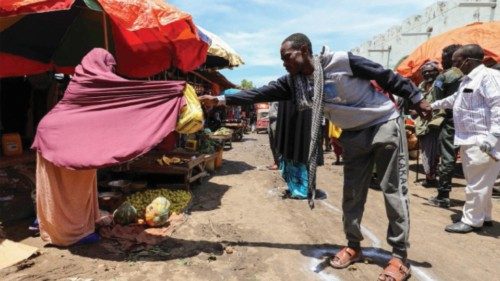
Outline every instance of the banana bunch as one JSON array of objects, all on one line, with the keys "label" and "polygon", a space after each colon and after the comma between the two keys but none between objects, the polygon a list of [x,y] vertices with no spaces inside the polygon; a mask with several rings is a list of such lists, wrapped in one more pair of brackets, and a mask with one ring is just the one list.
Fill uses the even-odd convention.
[{"label": "banana bunch", "polygon": [[171,158],[164,155],[163,156],[157,159],[156,158],[157,163],[161,166],[166,165],[168,166],[174,164],[180,164],[184,161],[180,158],[176,157],[171,157]]},{"label": "banana bunch", "polygon": [[177,189],[159,188],[161,189],[150,189],[143,191],[137,192],[127,197],[126,201],[130,203],[137,211],[137,217],[140,219],[144,219],[146,207],[155,199],[160,196],[164,197],[171,202],[170,209],[170,213],[180,213],[186,208],[188,204],[191,199],[191,195],[188,191],[184,190]]}]

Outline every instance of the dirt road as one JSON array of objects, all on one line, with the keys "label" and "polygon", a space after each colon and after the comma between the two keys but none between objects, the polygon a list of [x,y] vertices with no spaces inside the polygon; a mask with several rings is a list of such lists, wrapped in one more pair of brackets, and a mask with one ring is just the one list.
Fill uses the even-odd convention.
[{"label": "dirt road", "polygon": [[[245,135],[244,143],[233,143],[233,149],[224,153],[224,166],[207,182],[194,188],[195,200],[188,220],[174,233],[173,237],[158,247],[138,253],[122,253],[105,241],[95,245],[61,249],[45,247],[39,238],[25,237],[24,225],[7,229],[8,235],[24,243],[40,247],[42,254],[20,267],[11,267],[0,272],[0,279],[5,280],[246,280],[376,280],[389,256],[390,248],[385,240],[387,220],[381,191],[370,190],[363,220],[365,262],[356,264],[344,270],[335,270],[325,264],[326,257],[336,252],[345,242],[342,226],[341,205],[342,166],[332,166],[333,154],[326,154],[326,165],[318,170],[318,187],[326,191],[329,198],[316,202],[316,209],[310,210],[306,201],[284,200],[280,197],[285,185],[277,172],[268,171],[264,167],[272,162],[266,135]],[[500,200],[496,197],[493,202],[494,227],[485,228],[479,232],[462,235],[445,233],[444,226],[451,222],[451,217],[460,213],[464,197],[463,190],[465,180],[459,179],[451,195],[454,206],[448,210],[433,207],[426,205],[426,198],[435,194],[435,189],[427,189],[413,183],[416,174],[410,171],[411,224],[409,257],[412,265],[412,280],[497,280],[500,275],[500,221]]]}]

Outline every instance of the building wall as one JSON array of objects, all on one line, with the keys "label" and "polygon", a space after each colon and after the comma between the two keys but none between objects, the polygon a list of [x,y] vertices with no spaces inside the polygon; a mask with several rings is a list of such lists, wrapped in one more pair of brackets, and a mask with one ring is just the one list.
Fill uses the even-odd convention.
[{"label": "building wall", "polygon": [[[500,1],[494,0],[455,0],[451,1],[440,1],[428,7],[420,14],[407,18],[401,25],[395,26],[380,34],[351,51],[355,54],[361,55],[392,69],[406,56],[412,52],[415,48],[424,42],[430,37],[440,34],[449,30],[463,26],[475,22],[480,21],[484,22],[500,20]],[[460,3],[483,3],[481,4],[491,3],[496,4],[496,8],[486,7],[471,7],[459,6]]]}]

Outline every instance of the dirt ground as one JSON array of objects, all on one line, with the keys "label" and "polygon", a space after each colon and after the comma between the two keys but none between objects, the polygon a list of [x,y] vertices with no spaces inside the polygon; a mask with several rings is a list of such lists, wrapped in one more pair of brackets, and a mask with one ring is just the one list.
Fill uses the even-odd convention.
[{"label": "dirt ground", "polygon": [[[66,249],[48,247],[37,237],[30,237],[26,231],[27,222],[6,229],[8,238],[41,248],[41,255],[21,264],[0,271],[0,279],[7,280],[203,280],[375,280],[390,256],[390,248],[385,240],[387,220],[381,191],[370,190],[363,219],[365,261],[339,271],[325,265],[326,257],[334,254],[345,242],[342,226],[341,205],[342,167],[331,165],[334,160],[332,153],[326,154],[326,165],[318,169],[318,187],[326,191],[329,198],[316,202],[316,209],[310,210],[306,201],[280,199],[285,186],[277,171],[267,171],[264,167],[272,162],[266,134],[246,134],[243,142],[233,144],[233,149],[224,152],[223,166],[206,182],[193,188],[194,200],[188,220],[176,230],[172,238],[154,248],[132,253],[122,253],[107,240],[95,245],[74,247]],[[409,258],[412,266],[412,280],[498,280],[500,253],[500,198],[493,198],[493,210],[494,226],[468,234],[452,234],[444,232],[444,226],[450,223],[452,218],[460,214],[464,196],[464,179],[458,179],[451,195],[453,206],[447,210],[426,205],[426,199],[436,193],[435,189],[427,189],[415,183],[415,163],[411,162],[410,178],[411,222]]]}]

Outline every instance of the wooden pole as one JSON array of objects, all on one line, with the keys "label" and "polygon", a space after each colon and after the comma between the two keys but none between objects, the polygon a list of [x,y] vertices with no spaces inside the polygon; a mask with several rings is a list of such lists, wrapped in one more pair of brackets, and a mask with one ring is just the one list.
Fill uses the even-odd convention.
[{"label": "wooden pole", "polygon": [[109,51],[109,40],[108,36],[107,19],[106,14],[104,10],[102,11],[103,19],[103,25],[104,37],[104,41],[105,49]]}]

